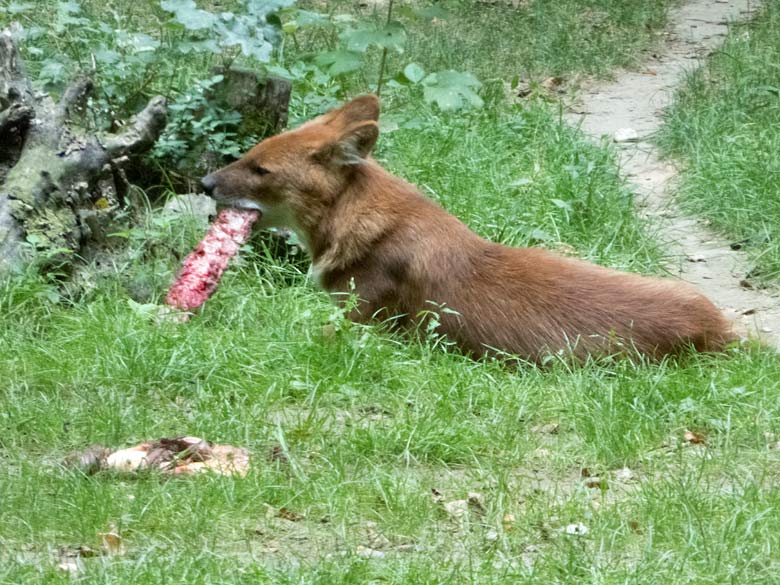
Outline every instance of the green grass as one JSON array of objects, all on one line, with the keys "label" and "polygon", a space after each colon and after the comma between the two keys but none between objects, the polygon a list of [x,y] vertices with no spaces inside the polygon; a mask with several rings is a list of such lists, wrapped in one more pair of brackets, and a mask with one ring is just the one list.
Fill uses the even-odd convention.
[{"label": "green grass", "polygon": [[[776,467],[780,452],[768,448],[780,438],[780,365],[772,353],[747,349],[727,358],[699,356],[679,364],[642,365],[625,361],[510,369],[498,363],[471,361],[428,342],[397,337],[348,322],[294,265],[266,258],[258,242],[226,276],[219,292],[189,324],[155,323],[128,302],[142,288],[149,300],[159,301],[177,266],[176,258],[196,240],[202,228],[157,214],[130,238],[130,250],[111,268],[93,275],[91,292],[67,292],[32,276],[12,280],[0,292],[0,452],[1,456],[0,583],[69,582],[57,568],[63,549],[99,545],[98,534],[115,525],[124,539],[125,555],[82,559],[84,583],[245,582],[311,583],[590,582],[606,583],[771,582],[778,559]],[[631,202],[608,151],[584,141],[542,106],[508,112],[421,119],[420,129],[398,129],[382,137],[378,157],[464,218],[475,230],[507,243],[569,244],[582,255],[631,270],[656,270],[659,252],[630,212]],[[95,443],[121,447],[150,437],[190,434],[250,448],[253,458],[247,478],[202,477],[170,480],[150,473],[133,478],[104,473],[89,477],[61,465],[66,453]],[[458,519],[444,505],[467,499],[473,491],[483,500]],[[685,430],[706,434],[707,446],[685,445]],[[280,507],[304,516],[296,522],[275,516]],[[595,488],[584,485],[583,468],[602,479]],[[274,445],[286,453],[287,462],[267,457]],[[581,523],[588,534],[566,535],[566,528]]]},{"label": "green grass", "polygon": [[659,137],[659,143],[667,155],[681,160],[682,172],[678,193],[679,201],[687,211],[703,216],[749,252],[754,264],[752,279],[758,283],[777,283],[780,278],[780,202],[777,191],[780,168],[775,154],[780,148],[780,71],[777,66],[780,55],[780,3],[774,0],[766,2],[761,15],[751,25],[734,27],[725,44],[703,67],[689,75],[674,104],[666,114],[666,123]]},{"label": "green grass", "polygon": [[[74,582],[57,568],[64,551],[99,546],[99,533],[113,526],[121,533],[126,554],[83,559],[77,581],[87,583],[487,583],[769,583],[778,581],[778,467],[780,364],[773,353],[752,347],[721,357],[695,356],[679,363],[590,362],[581,367],[556,362],[543,369],[470,361],[429,341],[409,339],[351,323],[304,276],[306,265],[272,258],[258,239],[246,248],[202,313],[187,324],[155,323],[138,303],[160,303],[180,261],[204,230],[196,221],[155,212],[127,234],[127,249],[81,271],[67,284],[24,274],[0,283],[0,584]],[[509,109],[487,84],[487,107],[481,112],[440,115],[413,96],[389,95],[377,157],[487,237],[510,244],[545,246],[630,271],[659,272],[663,253],[638,218],[609,147],[585,141],[542,102]],[[451,19],[411,30],[409,55],[431,68],[471,69],[484,79],[529,75],[596,73],[630,62],[650,42],[668,3],[536,1],[525,12],[447,1]],[[86,476],[61,464],[66,454],[94,443],[120,447],[154,437],[190,434],[250,448],[253,462],[248,477],[165,478],[149,472],[132,478],[108,473]],[[151,13],[116,2],[117,17],[144,23]],[[460,518],[446,511],[453,501],[468,500],[470,491],[480,495]],[[316,108],[296,93],[293,116],[300,119]],[[706,436],[705,446],[685,443],[686,429]],[[598,10],[614,14],[608,24],[591,25]],[[281,507],[302,517],[296,521],[277,517]],[[178,84],[202,66],[184,65]],[[581,523],[588,533],[573,536],[565,530]],[[100,12],[104,6],[90,1],[84,9]],[[368,74],[354,90],[371,87]]]},{"label": "green grass", "polygon": [[[87,582],[197,582],[237,582],[252,575],[280,582],[361,582],[377,578],[399,583],[500,582],[521,577],[540,583],[589,579],[605,583],[761,582],[771,578],[777,560],[777,454],[767,433],[779,433],[780,407],[776,398],[780,367],[774,355],[747,351],[729,359],[701,357],[682,365],[589,364],[582,368],[507,369],[497,364],[477,363],[334,319],[338,334],[324,337],[320,328],[334,313],[323,296],[302,283],[284,288],[258,283],[253,267],[235,271],[202,316],[186,326],[154,324],[132,312],[121,294],[105,288],[90,302],[71,307],[51,306],[28,290],[17,290],[16,314],[2,320],[2,449],[0,534],[5,557],[0,574],[7,583],[55,581],[58,546],[97,545],[97,533],[114,523],[124,537],[126,556],[84,560]],[[125,445],[147,437],[191,433],[251,448],[255,459],[246,479],[207,477],[171,481],[148,474],[135,479],[102,474],[87,478],[58,464],[67,451],[93,443]],[[475,491],[484,495],[484,509],[457,521],[430,497],[434,487],[450,502]],[[382,559],[360,559],[357,547],[370,546],[369,521],[388,539]],[[685,446],[680,438],[686,428],[707,434],[707,447]],[[605,479],[604,490],[584,487],[579,477],[583,467]],[[276,519],[270,510],[284,507],[306,517],[297,523]],[[268,460],[265,455],[274,444],[283,445],[290,463]],[[565,526],[581,522],[590,530],[584,537],[561,534]],[[629,482],[616,478],[623,465],[635,474]],[[542,433],[543,424],[557,423],[557,434]]]},{"label": "green grass", "polygon": [[609,75],[614,68],[634,65],[641,56],[641,51],[653,45],[658,31],[664,27],[668,8],[675,2],[668,0],[636,3],[623,0],[564,0],[555,2],[532,0],[525,7],[515,10],[499,4],[488,6],[471,1],[452,2],[453,22],[432,23],[414,33],[409,53],[420,56],[432,70],[452,68],[474,71],[481,79],[501,78],[507,80],[519,75],[537,78],[552,75]]},{"label": "green grass", "polygon": [[[661,0],[640,3],[623,0],[566,0],[558,1],[532,0],[517,9],[498,3],[493,5],[470,0],[445,0],[433,4],[445,13],[446,17],[431,19],[410,18],[403,12],[403,6],[426,4],[396,2],[395,14],[408,30],[408,42],[404,55],[398,56],[390,55],[390,71],[398,70],[410,61],[415,61],[429,71],[452,69],[470,71],[483,81],[499,79],[507,82],[519,76],[539,80],[549,76],[609,75],[613,68],[634,65],[641,56],[641,52],[653,46],[658,32],[665,25],[668,8],[675,4],[675,0]],[[327,2],[327,10],[334,13],[352,13],[362,20],[384,22],[387,16],[385,5],[357,8],[354,1]],[[323,3],[303,1],[300,5],[323,11]],[[322,37],[316,37],[306,48],[314,48]]]}]

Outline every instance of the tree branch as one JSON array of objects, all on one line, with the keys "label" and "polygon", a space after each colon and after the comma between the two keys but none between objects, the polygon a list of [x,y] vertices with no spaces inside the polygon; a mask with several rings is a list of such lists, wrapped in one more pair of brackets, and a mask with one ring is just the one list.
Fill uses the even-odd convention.
[{"label": "tree branch", "polygon": [[93,81],[90,78],[84,77],[70,84],[61,98],[57,106],[56,119],[56,123],[61,123],[70,119],[70,117],[74,110],[83,110],[86,105],[86,100],[91,93],[94,87]]},{"label": "tree branch", "polygon": [[22,233],[12,213],[9,195],[6,193],[0,193],[0,275],[8,271],[8,269],[17,264],[19,256],[19,243],[22,239]]},{"label": "tree branch", "polygon": [[125,131],[120,134],[110,136],[103,140],[103,145],[111,157],[115,158],[131,154],[143,152],[152,147],[162,132],[167,122],[167,111],[165,97],[157,96],[151,100],[144,110],[135,116]]},{"label": "tree branch", "polygon": [[22,104],[14,104],[0,112],[0,136],[4,135],[12,130],[24,127],[36,116],[33,108]]},{"label": "tree branch", "polygon": [[12,74],[18,73],[18,55],[12,34],[9,29],[3,29],[0,33],[0,71]]},{"label": "tree branch", "polygon": [[33,93],[31,84],[27,77],[22,63],[19,57],[13,36],[9,29],[2,29],[0,33],[0,108],[4,109],[15,103],[25,103],[29,105],[33,105]]}]

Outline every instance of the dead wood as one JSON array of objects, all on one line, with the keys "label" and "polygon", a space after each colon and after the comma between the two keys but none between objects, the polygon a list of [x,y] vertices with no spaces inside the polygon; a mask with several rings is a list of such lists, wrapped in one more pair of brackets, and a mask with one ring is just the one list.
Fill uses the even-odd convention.
[{"label": "dead wood", "polygon": [[31,258],[44,259],[51,263],[67,263],[92,241],[101,240],[123,206],[127,187],[122,168],[132,155],[141,154],[152,147],[166,125],[166,106],[164,97],[156,97],[117,135],[100,136],[78,124],[94,84],[90,78],[78,78],[67,88],[58,103],[48,95],[36,94],[22,64],[12,34],[7,30],[0,33],[0,185],[0,273],[18,268]]}]

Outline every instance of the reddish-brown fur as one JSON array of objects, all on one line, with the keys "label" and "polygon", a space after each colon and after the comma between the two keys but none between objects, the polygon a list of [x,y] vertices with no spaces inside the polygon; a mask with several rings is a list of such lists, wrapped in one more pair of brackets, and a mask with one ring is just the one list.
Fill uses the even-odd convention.
[{"label": "reddish-brown fur", "polygon": [[397,322],[413,325],[435,310],[439,315],[439,331],[472,354],[506,353],[537,361],[547,352],[570,351],[578,357],[630,347],[653,357],[675,353],[689,344],[701,351],[718,350],[732,338],[728,321],[709,300],[684,283],[624,273],[532,248],[511,248],[484,240],[411,185],[387,172],[369,156],[378,135],[379,102],[374,96],[363,96],[302,126],[261,142],[240,160],[204,178],[204,188],[221,202],[262,210],[260,225],[293,227],[312,255],[314,275],[326,290],[343,298],[353,290],[360,302],[349,316],[356,320],[396,317]]}]

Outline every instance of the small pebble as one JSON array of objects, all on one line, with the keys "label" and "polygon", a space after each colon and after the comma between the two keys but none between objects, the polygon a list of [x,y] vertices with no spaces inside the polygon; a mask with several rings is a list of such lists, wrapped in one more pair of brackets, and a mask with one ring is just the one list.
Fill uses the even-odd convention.
[{"label": "small pebble", "polygon": [[631,128],[621,128],[616,131],[613,136],[614,143],[635,142],[639,140],[639,134],[635,129]]}]

